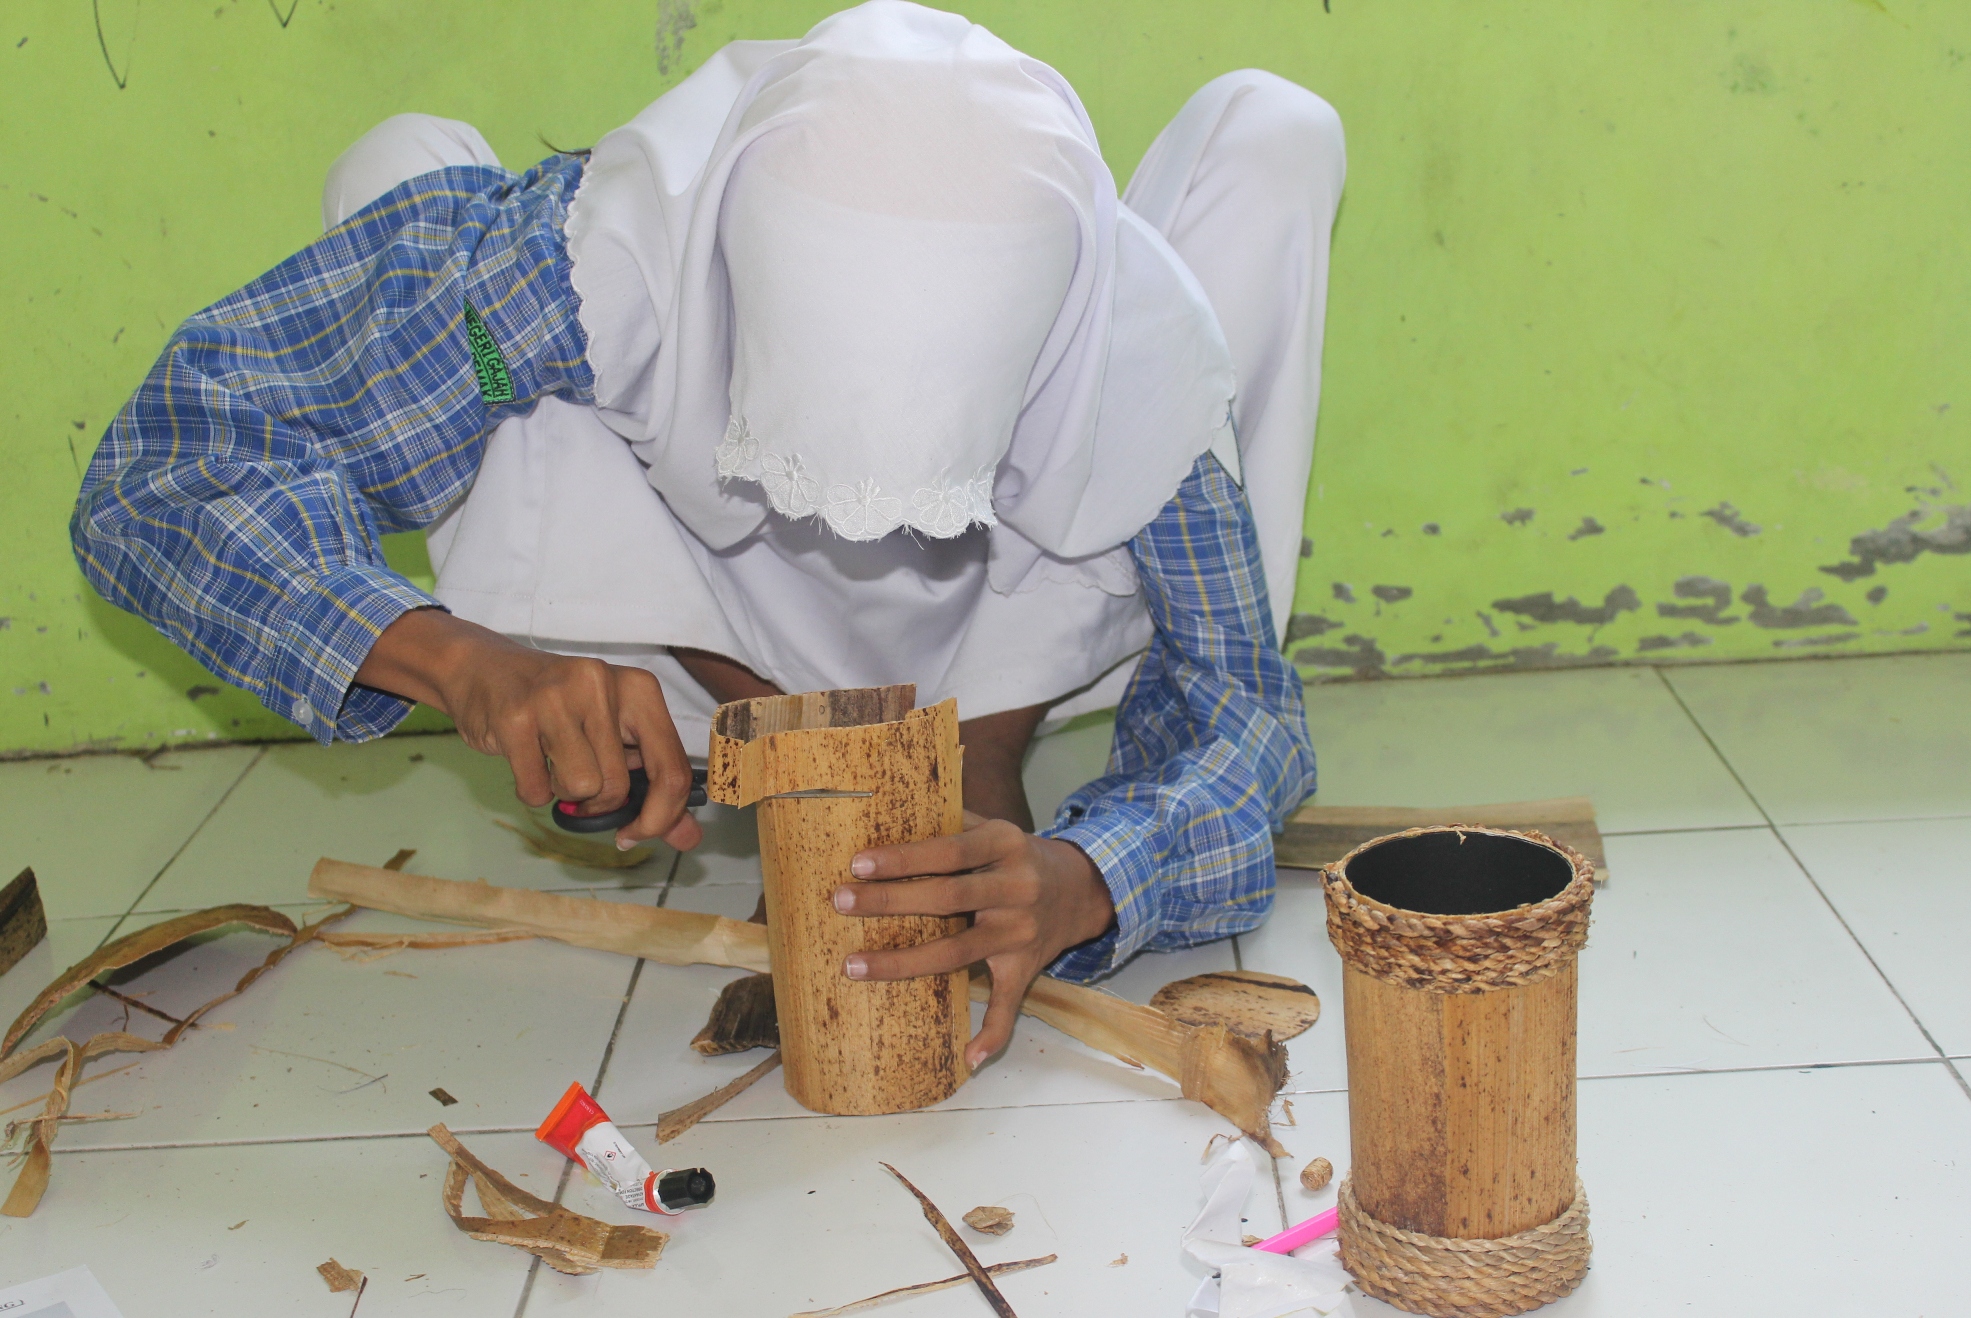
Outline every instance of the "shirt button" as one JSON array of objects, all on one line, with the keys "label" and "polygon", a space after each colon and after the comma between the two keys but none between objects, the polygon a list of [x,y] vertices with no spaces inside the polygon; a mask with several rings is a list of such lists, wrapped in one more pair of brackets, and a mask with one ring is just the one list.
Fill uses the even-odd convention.
[{"label": "shirt button", "polygon": [[309,701],[305,698],[298,698],[291,704],[290,711],[291,717],[296,723],[305,726],[311,723],[314,718],[314,711]]}]

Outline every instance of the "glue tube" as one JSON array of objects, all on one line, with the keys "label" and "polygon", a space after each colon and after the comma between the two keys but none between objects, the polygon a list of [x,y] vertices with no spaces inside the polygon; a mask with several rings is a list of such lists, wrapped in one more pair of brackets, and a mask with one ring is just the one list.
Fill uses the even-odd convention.
[{"label": "glue tube", "polygon": [[712,1175],[704,1168],[652,1170],[578,1081],[571,1085],[535,1133],[538,1139],[586,1166],[631,1208],[673,1215],[711,1203],[716,1190]]}]

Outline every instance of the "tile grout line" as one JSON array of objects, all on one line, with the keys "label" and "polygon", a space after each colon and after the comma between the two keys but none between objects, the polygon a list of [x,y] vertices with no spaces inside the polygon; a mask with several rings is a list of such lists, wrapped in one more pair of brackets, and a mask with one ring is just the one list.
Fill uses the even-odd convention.
[{"label": "tile grout line", "polygon": [[263,745],[181,843],[113,923],[97,946],[98,950],[109,942],[136,911],[144,899],[201,833],[203,829],[226,803],[244,780],[266,757],[269,746]]},{"label": "tile grout line", "polygon": [[1971,1082],[1949,1064],[1948,1054],[1913,1008],[1809,868],[1798,855],[1765,806],[1756,796],[1661,668],[1656,668],[1659,679],[1717,757],[1761,814],[1773,836],[1834,917],[1930,1046],[1967,1099],[1971,1101]]},{"label": "tile grout line", "polygon": [[[644,958],[638,957],[631,970],[630,977],[595,1076],[591,1094],[600,1091],[626,1016],[646,963]],[[518,1298],[512,1318],[522,1318],[528,1306],[543,1260],[537,1255],[531,1262]],[[661,909],[666,905],[683,853],[674,850],[672,863],[660,888],[656,905]],[[574,1163],[565,1159],[552,1201],[560,1206],[571,1181]]]}]

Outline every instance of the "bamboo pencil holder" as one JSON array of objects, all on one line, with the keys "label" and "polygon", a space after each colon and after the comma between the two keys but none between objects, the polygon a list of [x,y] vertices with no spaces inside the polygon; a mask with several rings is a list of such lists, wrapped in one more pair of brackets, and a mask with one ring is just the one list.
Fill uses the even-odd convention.
[{"label": "bamboo pencil holder", "polygon": [[1339,1191],[1341,1258],[1365,1292],[1403,1309],[1440,1318],[1497,1318],[1526,1312],[1574,1290],[1590,1262],[1587,1202],[1576,1172],[1576,959],[1587,933],[1594,870],[1587,859],[1541,834],[1468,826],[1417,828],[1367,842],[1324,870],[1329,935],[1342,956],[1353,1168]]},{"label": "bamboo pencil holder", "polygon": [[894,982],[856,981],[843,975],[844,960],[853,952],[911,947],[964,929],[962,917],[845,917],[833,907],[833,893],[851,878],[849,862],[860,849],[954,834],[962,828],[961,758],[955,700],[913,712],[914,687],[907,685],[755,699],[722,705],[713,722],[707,788],[710,798],[736,806],[756,803],[772,972],[786,1088],[805,1108],[833,1114],[884,1114],[920,1108],[951,1096],[968,1076],[963,1050],[971,1037],[967,971]]}]

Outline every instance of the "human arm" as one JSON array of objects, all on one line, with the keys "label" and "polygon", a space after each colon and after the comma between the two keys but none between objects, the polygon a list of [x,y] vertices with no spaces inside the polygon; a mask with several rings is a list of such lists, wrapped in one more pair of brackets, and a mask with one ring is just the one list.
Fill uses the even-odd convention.
[{"label": "human arm", "polygon": [[1158,632],[1121,706],[1109,774],[1072,794],[1043,836],[1025,835],[1004,825],[974,825],[957,837],[874,850],[856,858],[857,877],[945,876],[902,883],[851,883],[841,888],[837,907],[858,914],[976,912],[971,930],[912,950],[865,954],[863,972],[869,978],[898,978],[947,970],[983,957],[993,969],[994,999],[970,1053],[977,1061],[1005,1044],[1025,988],[1043,967],[1064,978],[1088,979],[1109,971],[1142,947],[1179,948],[1255,927],[1270,907],[1273,885],[1271,833],[1313,788],[1314,768],[1298,677],[1275,646],[1258,552],[1243,495],[1208,454],[1159,516],[1130,545]]}]

